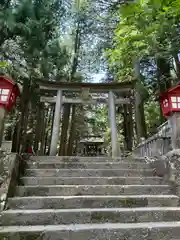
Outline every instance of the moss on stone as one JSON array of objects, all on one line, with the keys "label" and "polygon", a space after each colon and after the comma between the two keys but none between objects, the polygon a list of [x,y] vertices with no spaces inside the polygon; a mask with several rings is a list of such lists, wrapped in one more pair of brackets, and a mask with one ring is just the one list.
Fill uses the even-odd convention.
[{"label": "moss on stone", "polygon": [[148,204],[148,200],[146,199],[140,199],[142,200],[137,199],[133,199],[129,198],[130,199],[120,199],[119,202],[121,206],[126,207],[142,206],[147,206]]}]

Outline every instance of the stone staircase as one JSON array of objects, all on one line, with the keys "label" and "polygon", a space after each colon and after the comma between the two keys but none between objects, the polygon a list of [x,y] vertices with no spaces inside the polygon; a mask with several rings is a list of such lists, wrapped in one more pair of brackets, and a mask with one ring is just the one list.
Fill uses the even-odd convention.
[{"label": "stone staircase", "polygon": [[175,195],[171,186],[161,178],[153,176],[153,171],[143,159],[125,159],[121,160],[108,158],[89,158],[45,157],[32,157],[27,163],[25,174],[21,179],[15,195],[13,198],[8,199],[8,209],[0,214],[0,240],[6,239],[19,240],[25,239],[28,240],[78,240],[142,240],[176,240],[180,239],[180,217],[179,198]]}]

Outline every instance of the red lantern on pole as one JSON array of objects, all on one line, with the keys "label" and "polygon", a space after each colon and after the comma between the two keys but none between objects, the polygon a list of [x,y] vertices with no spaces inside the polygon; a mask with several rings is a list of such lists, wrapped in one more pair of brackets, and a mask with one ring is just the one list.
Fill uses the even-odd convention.
[{"label": "red lantern on pole", "polygon": [[160,102],[162,111],[164,116],[167,118],[173,113],[178,112],[180,112],[180,85],[175,86],[177,87],[171,88],[166,92],[160,95]]},{"label": "red lantern on pole", "polygon": [[0,107],[3,108],[8,111],[11,111],[12,107],[15,105],[17,97],[20,95],[20,90],[17,84],[12,80],[4,76],[0,76]]}]

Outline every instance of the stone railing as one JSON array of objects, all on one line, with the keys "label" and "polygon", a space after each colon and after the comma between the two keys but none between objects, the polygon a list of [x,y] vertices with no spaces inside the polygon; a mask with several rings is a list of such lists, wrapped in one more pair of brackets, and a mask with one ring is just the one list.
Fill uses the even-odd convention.
[{"label": "stone railing", "polygon": [[163,155],[167,153],[172,150],[171,137],[171,133],[170,128],[168,124],[168,122],[166,122],[159,127],[157,128],[158,132],[152,136],[145,140],[142,140],[142,141],[136,148],[134,152],[135,152],[135,154],[141,157],[147,156],[148,157],[152,157],[156,155]]}]

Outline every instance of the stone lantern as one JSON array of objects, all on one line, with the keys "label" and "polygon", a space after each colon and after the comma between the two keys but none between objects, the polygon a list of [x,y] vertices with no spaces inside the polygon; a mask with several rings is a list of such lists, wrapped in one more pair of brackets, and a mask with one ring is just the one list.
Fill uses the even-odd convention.
[{"label": "stone lantern", "polygon": [[0,145],[1,147],[4,124],[4,121],[5,113],[11,111],[16,102],[17,97],[20,95],[20,90],[18,86],[14,81],[9,78],[4,76],[0,76]]},{"label": "stone lantern", "polygon": [[168,89],[168,91],[160,95],[160,101],[161,107],[163,114],[167,119],[171,129],[172,147],[173,149],[180,148],[180,85],[177,85],[176,87]]}]

